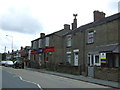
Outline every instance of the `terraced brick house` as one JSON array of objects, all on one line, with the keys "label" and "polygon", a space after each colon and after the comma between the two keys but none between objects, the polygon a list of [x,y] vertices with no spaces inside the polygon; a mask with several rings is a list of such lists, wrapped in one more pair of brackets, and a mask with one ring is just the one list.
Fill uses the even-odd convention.
[{"label": "terraced brick house", "polygon": [[43,33],[40,34],[40,38],[34,39],[36,40],[31,41],[32,46],[31,55],[31,67],[41,68],[44,67],[51,69],[56,69],[55,67],[60,63],[61,63],[63,59],[62,60],[63,54],[62,52],[63,48],[63,41],[62,43],[63,38],[62,35],[70,30],[70,26],[66,24],[64,25],[64,29],[58,31],[50,34],[46,35]]},{"label": "terraced brick house", "polygon": [[74,14],[74,19],[72,25],[72,29],[70,29],[70,25],[65,24],[63,29],[59,31],[46,35],[42,33],[40,38],[34,39],[31,43],[32,47],[31,54],[31,64],[35,64],[31,66],[39,68],[42,66],[47,67],[45,68],[52,69],[58,71],[64,72],[81,75],[107,80],[118,81],[120,80],[120,72],[119,74],[120,68],[120,26],[120,13],[117,13],[113,15],[106,17],[104,12],[97,11],[93,11],[94,21],[90,23],[77,27],[77,20],[76,18],[77,14]]},{"label": "terraced brick house", "polygon": [[[71,65],[75,69],[71,71],[73,73],[74,71],[85,76],[87,76],[104,79],[108,80],[117,81],[120,79],[120,72],[119,74],[120,66],[120,32],[119,28],[120,24],[120,13],[118,13],[108,17],[105,17],[105,13],[97,11],[94,11],[94,22],[89,23],[85,25],[79,27],[71,31],[64,36],[64,60],[68,61]],[[67,45],[66,43],[67,41]]]}]

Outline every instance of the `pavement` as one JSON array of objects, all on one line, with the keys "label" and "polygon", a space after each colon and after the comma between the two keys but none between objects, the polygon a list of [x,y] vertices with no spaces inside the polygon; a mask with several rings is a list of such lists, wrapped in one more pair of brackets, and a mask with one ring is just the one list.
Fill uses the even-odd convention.
[{"label": "pavement", "polygon": [[120,82],[106,81],[107,80],[96,79],[91,77],[87,77],[80,75],[79,76],[77,75],[68,74],[62,73],[57,72],[49,71],[42,69],[28,68],[24,68],[28,70],[35,71],[43,73],[55,75],[68,78],[78,80],[92,83],[101,85],[108,86],[114,88],[120,89]]}]

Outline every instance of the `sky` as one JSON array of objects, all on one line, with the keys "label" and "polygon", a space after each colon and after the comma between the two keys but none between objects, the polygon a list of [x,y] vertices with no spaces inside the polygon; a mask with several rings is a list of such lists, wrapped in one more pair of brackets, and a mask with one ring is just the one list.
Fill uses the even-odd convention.
[{"label": "sky", "polygon": [[23,47],[27,46],[31,46],[31,41],[35,39],[40,37],[40,33],[42,33],[49,34],[62,29],[64,28],[64,24],[70,24],[70,26],[74,19],[73,14],[78,14],[77,19],[78,23],[78,27],[82,25],[86,24],[90,22],[93,22],[93,11],[96,10],[102,11],[106,13],[106,17],[114,14],[118,13],[118,1],[120,1],[120,0],[0,0],[0,53],[6,52],[9,51],[11,52],[12,46],[12,42],[13,44],[14,51],[16,50],[20,50],[20,47],[23,46]]}]

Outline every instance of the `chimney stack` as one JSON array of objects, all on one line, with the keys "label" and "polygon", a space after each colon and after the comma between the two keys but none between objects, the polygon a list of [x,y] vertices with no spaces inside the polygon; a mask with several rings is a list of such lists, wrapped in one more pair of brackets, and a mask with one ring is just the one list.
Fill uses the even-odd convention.
[{"label": "chimney stack", "polygon": [[73,14],[74,18],[72,25],[72,30],[76,29],[77,27],[77,18],[76,20],[77,14]]},{"label": "chimney stack", "polygon": [[41,38],[45,37],[45,33],[40,33],[40,38]]},{"label": "chimney stack", "polygon": [[68,24],[64,24],[64,30],[70,30],[70,25]]},{"label": "chimney stack", "polygon": [[94,22],[99,20],[105,18],[105,13],[103,12],[97,11],[92,12],[94,13]]}]

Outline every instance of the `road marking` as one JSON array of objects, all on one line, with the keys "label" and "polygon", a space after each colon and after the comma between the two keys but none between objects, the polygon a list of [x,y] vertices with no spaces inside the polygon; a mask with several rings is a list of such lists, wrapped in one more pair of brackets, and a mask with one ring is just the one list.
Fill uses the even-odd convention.
[{"label": "road marking", "polygon": [[[12,77],[19,77],[19,79],[25,82],[32,83],[38,86],[38,88],[41,88],[39,89],[43,90],[41,86],[38,84],[34,82],[30,81],[24,80],[21,76],[13,74],[13,73],[6,71],[7,72],[12,75],[14,76]],[[3,71],[5,71],[4,69]]]},{"label": "road marking", "polygon": [[27,82],[32,83],[38,86],[38,88],[41,88],[39,89],[43,90],[41,86],[38,84],[34,82],[25,80],[20,76],[17,76],[21,79],[20,80]]}]

